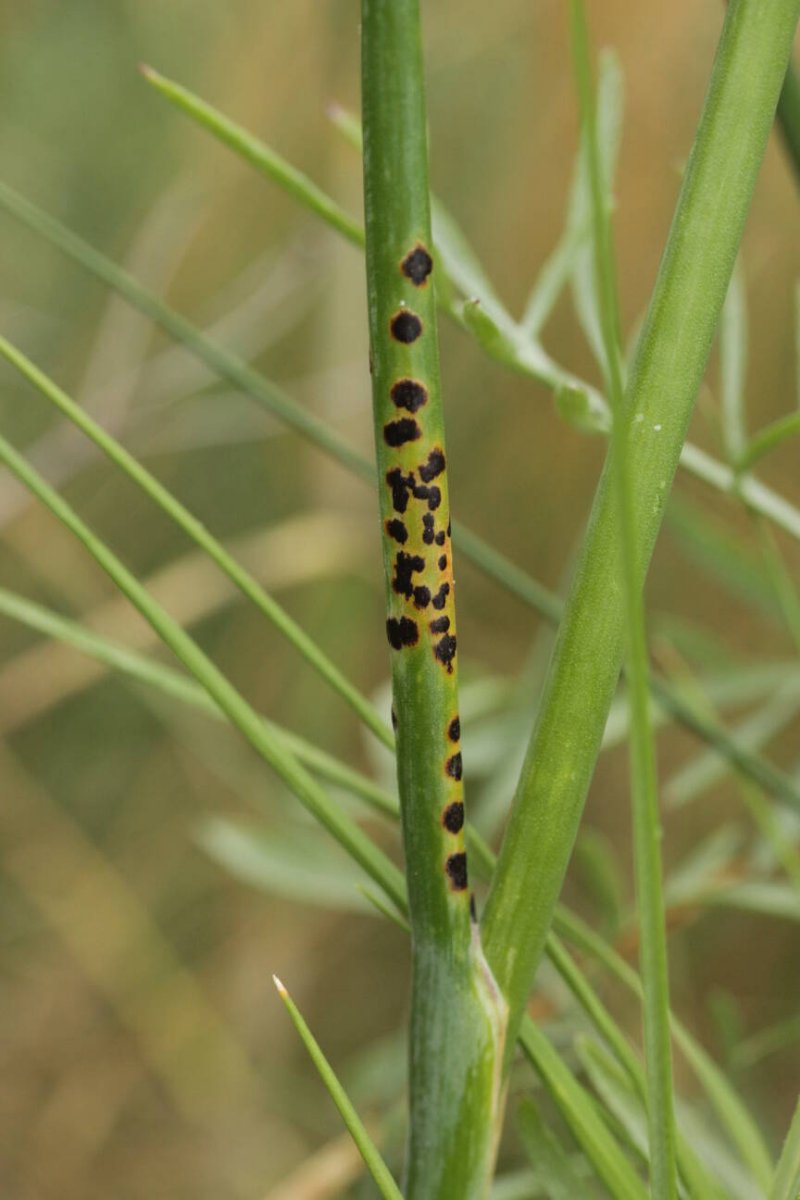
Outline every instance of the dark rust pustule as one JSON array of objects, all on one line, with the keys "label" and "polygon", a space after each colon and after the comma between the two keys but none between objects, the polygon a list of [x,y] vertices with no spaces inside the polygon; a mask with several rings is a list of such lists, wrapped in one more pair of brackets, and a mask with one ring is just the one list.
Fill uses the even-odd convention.
[{"label": "dark rust pustule", "polygon": [[411,344],[417,340],[423,331],[423,324],[418,315],[405,308],[401,308],[392,317],[389,324],[391,336],[397,341],[404,344]]},{"label": "dark rust pustule", "polygon": [[464,803],[457,801],[446,806],[442,816],[442,822],[444,826],[450,833],[457,834],[462,829],[464,822]]},{"label": "dark rust pustule", "polygon": [[404,616],[399,619],[388,618],[386,624],[387,637],[393,649],[399,650],[407,646],[414,646],[418,640],[418,627],[414,620]]},{"label": "dark rust pustule", "polygon": [[413,494],[415,498],[420,499],[427,500],[429,511],[433,512],[441,505],[441,491],[439,487],[434,485],[415,484],[413,488]]},{"label": "dark rust pustule", "polygon": [[388,536],[402,545],[407,541],[408,535],[408,531],[402,520],[395,519],[386,520],[385,527]]},{"label": "dark rust pustule", "polygon": [[420,556],[407,553],[401,550],[397,552],[395,560],[395,573],[392,584],[394,591],[408,599],[412,597],[414,589],[412,578],[413,574],[423,571],[425,566],[425,560]]},{"label": "dark rust pustule", "polygon": [[406,513],[409,499],[414,489],[414,478],[413,474],[404,475],[400,468],[394,468],[386,473],[386,481],[392,492],[392,500],[394,509],[400,513]]},{"label": "dark rust pustule", "polygon": [[445,606],[447,597],[450,592],[450,584],[447,582],[443,582],[440,586],[439,590],[432,600],[433,607],[439,611],[443,610]]},{"label": "dark rust pustule", "polygon": [[461,734],[460,718],[457,714],[449,723],[447,733],[448,738],[453,742],[459,742]]},{"label": "dark rust pustule", "polygon": [[429,627],[433,634],[445,633],[450,629],[450,618],[445,615],[431,621]]},{"label": "dark rust pustule", "polygon": [[433,259],[427,250],[421,243],[417,243],[405,256],[400,265],[402,273],[417,287],[424,286],[433,268]]},{"label": "dark rust pustule", "polygon": [[434,447],[430,452],[427,461],[418,468],[420,477],[425,483],[429,483],[445,470],[446,462],[444,452],[438,447]]},{"label": "dark rust pustule", "polygon": [[445,766],[446,773],[455,780],[461,780],[463,771],[462,755],[459,751],[447,759]]},{"label": "dark rust pustule", "polygon": [[445,867],[452,889],[458,891],[465,890],[468,886],[468,881],[467,860],[466,853],[460,852],[449,856],[446,862]]},{"label": "dark rust pustule", "polygon": [[397,448],[409,442],[417,440],[422,436],[422,429],[414,418],[400,418],[385,425],[383,431],[384,439],[390,447]]},{"label": "dark rust pustule", "polygon": [[434,517],[430,512],[426,512],[423,516],[423,531],[422,538],[425,543],[430,545],[434,543]]},{"label": "dark rust pustule", "polygon": [[438,565],[439,569],[443,571],[447,568],[448,562],[447,556],[443,554],[439,557],[438,561]]},{"label": "dark rust pustule", "polygon": [[430,590],[426,585],[421,585],[414,588],[414,605],[419,609],[424,609],[430,604],[431,598]]},{"label": "dark rust pustule", "polygon": [[445,531],[441,530],[436,533],[435,538],[435,543],[439,546],[443,546],[446,540],[446,536]]},{"label": "dark rust pustule", "polygon": [[395,382],[390,391],[391,399],[398,408],[402,408],[412,413],[416,412],[427,403],[428,395],[426,388],[418,381],[406,377]]},{"label": "dark rust pustule", "polygon": [[444,635],[434,648],[434,652],[437,659],[446,669],[449,675],[453,673],[453,661],[456,654],[457,644],[456,637],[448,633]]}]

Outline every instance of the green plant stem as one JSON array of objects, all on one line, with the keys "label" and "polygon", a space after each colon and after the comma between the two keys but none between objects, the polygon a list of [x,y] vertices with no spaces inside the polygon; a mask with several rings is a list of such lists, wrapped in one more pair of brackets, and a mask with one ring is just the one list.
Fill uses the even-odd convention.
[{"label": "green plant stem", "polygon": [[647,644],[643,596],[636,568],[636,501],[629,468],[628,443],[629,433],[624,405],[621,328],[608,195],[603,180],[598,149],[586,14],[582,0],[570,0],[572,39],[590,186],[599,310],[606,368],[606,380],[613,418],[610,452],[618,505],[621,576],[627,627],[627,672],[630,713],[630,777],[633,812],[635,877],[639,911],[647,1095],[646,1102],[653,1200],[675,1200],[677,1192],[667,957],[660,843],[661,836],[654,743],[649,708]]},{"label": "green plant stem", "polygon": [[800,183],[800,79],[791,61],[786,73],[777,108],[778,119],[785,146],[798,183]]},{"label": "green plant stem", "polygon": [[[637,504],[636,561],[639,586],[643,582],[725,295],[788,59],[800,5],[797,0],[778,0],[768,5],[750,0],[734,0],[727,13],[710,87],[624,401],[630,424],[627,464]],[[624,637],[616,491],[608,458],[593,507],[579,565],[558,637],[484,917],[486,953],[510,1006],[510,1034],[515,1034],[544,944],[573,844],[619,673]]]},{"label": "green plant stem", "polygon": [[[0,206],[116,292],[221,377],[246,394],[267,411],[355,475],[375,486],[375,466],[341,439],[335,431],[306,411],[281,389],[202,333],[197,327],[170,308],[118,266],[43,211],[0,182]],[[738,747],[725,731],[706,721],[666,682],[651,676],[651,684],[659,701],[680,723],[705,740],[772,795],[800,809],[800,791],[789,778],[762,758]],[[454,545],[461,555],[550,622],[557,625],[563,613],[562,601],[484,540],[454,521],[452,525]],[[759,481],[750,476],[738,477],[732,469],[687,443],[680,459],[687,470],[713,487],[731,495],[739,495],[751,507],[800,540],[800,513]]]},{"label": "green plant stem", "polygon": [[488,1193],[496,1144],[505,1006],[483,958],[477,924],[471,917],[464,833],[464,803],[457,687],[457,644],[449,505],[436,324],[436,267],[430,229],[425,108],[418,0],[362,0],[362,85],[367,281],[373,402],[394,707],[397,727],[397,770],[412,933],[412,991],[409,1053],[410,1117],[405,1187],[409,1200],[483,1197]]},{"label": "green plant stem", "polygon": [[145,618],[164,643],[175,654],[236,728],[275,771],[293,793],[386,893],[402,912],[407,903],[403,875],[351,818],[344,814],[281,741],[275,737],[259,715],[197,645],[141,585],[117,557],[68,504],[14,448],[5,438],[0,437],[0,460],[54,515],[83,545],[95,561]]}]

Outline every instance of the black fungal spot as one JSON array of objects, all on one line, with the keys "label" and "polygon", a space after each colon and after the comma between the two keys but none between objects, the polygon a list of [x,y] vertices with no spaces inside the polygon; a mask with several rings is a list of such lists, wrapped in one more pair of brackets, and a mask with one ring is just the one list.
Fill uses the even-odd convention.
[{"label": "black fungal spot", "polygon": [[438,565],[439,569],[443,571],[447,568],[448,560],[446,555],[441,555],[438,561]]},{"label": "black fungal spot", "polygon": [[433,268],[433,261],[429,253],[419,242],[405,257],[401,263],[401,271],[417,287],[424,285]]},{"label": "black fungal spot", "polygon": [[431,621],[429,627],[432,633],[436,634],[443,633],[447,633],[450,627],[450,618],[447,616],[442,616]]},{"label": "black fungal spot", "polygon": [[392,491],[393,507],[398,513],[405,513],[408,505],[409,496],[414,492],[414,478],[413,473],[405,476],[399,468],[394,468],[386,474],[386,481]]},{"label": "black fungal spot", "polygon": [[412,575],[423,570],[426,563],[421,556],[408,554],[403,551],[398,551],[395,561],[395,576],[393,582],[393,588],[395,592],[410,599],[414,590],[412,579]]},{"label": "black fungal spot", "polygon": [[435,485],[427,486],[423,484],[416,484],[413,488],[413,494],[415,498],[427,500],[429,511],[434,511],[438,508],[441,502],[441,492],[438,486]]},{"label": "black fungal spot", "polygon": [[408,537],[408,532],[404,523],[398,519],[391,519],[386,521],[385,528],[388,535],[400,544],[405,544]]},{"label": "black fungal spot", "polygon": [[444,531],[439,531],[435,537],[435,541],[437,545],[442,546],[444,545],[446,540],[446,536]]},{"label": "black fungal spot", "polygon": [[434,540],[434,518],[431,514],[426,512],[423,516],[423,532],[422,537],[424,542],[429,545],[433,544]]},{"label": "black fungal spot", "polygon": [[452,888],[459,891],[467,889],[468,883],[467,860],[466,853],[462,852],[451,855],[448,857],[445,868],[450,880]]},{"label": "black fungal spot", "polygon": [[407,378],[403,378],[393,384],[390,394],[395,405],[410,412],[415,413],[428,402],[428,392],[420,382]]},{"label": "black fungal spot", "polygon": [[431,450],[426,463],[422,465],[418,468],[420,477],[425,483],[429,483],[445,470],[446,463],[445,456],[442,450],[437,447]]},{"label": "black fungal spot", "polygon": [[398,619],[392,618],[387,619],[386,628],[388,640],[393,649],[399,650],[406,646],[412,646],[416,644],[418,639],[418,629],[416,622],[406,617]]},{"label": "black fungal spot", "polygon": [[394,705],[391,705],[391,719],[392,727],[396,732],[398,725],[398,720],[396,711]]},{"label": "black fungal spot", "polygon": [[417,440],[422,436],[422,430],[416,421],[412,418],[402,418],[385,424],[383,431],[384,439],[390,447],[399,447],[409,442]]},{"label": "black fungal spot", "polygon": [[463,771],[462,756],[459,751],[446,761],[445,768],[447,774],[456,780],[461,780]]},{"label": "black fungal spot", "polygon": [[451,721],[448,727],[448,736],[451,741],[455,742],[459,741],[461,734],[460,718],[457,714]]},{"label": "black fungal spot", "polygon": [[452,674],[453,668],[452,664],[456,653],[457,643],[456,636],[449,634],[445,634],[434,648],[435,656],[447,670],[448,674]]},{"label": "black fungal spot", "polygon": [[446,807],[442,816],[442,822],[445,828],[451,833],[456,834],[462,829],[464,822],[464,804],[461,802],[453,802]]},{"label": "black fungal spot", "polygon": [[448,520],[447,533],[447,537],[450,538],[451,536],[451,524],[450,520]]},{"label": "black fungal spot", "polygon": [[401,309],[390,319],[390,331],[393,338],[404,344],[411,344],[421,335],[423,327],[420,318],[412,312],[406,309]]},{"label": "black fungal spot", "polygon": [[433,597],[432,602],[434,608],[440,611],[445,607],[446,598],[450,591],[450,584],[446,582],[441,584],[436,596]]},{"label": "black fungal spot", "polygon": [[427,607],[430,603],[431,597],[430,589],[425,585],[414,587],[414,606],[420,609]]}]

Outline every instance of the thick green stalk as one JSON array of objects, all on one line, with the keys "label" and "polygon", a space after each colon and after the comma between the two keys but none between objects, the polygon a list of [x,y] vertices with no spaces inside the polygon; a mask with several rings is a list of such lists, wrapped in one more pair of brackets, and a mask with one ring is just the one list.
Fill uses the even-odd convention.
[{"label": "thick green stalk", "polygon": [[[725,296],[789,56],[800,0],[735,0],[728,10],[706,102],[624,401],[629,420],[628,468],[637,503],[636,552],[638,578],[643,581]],[[515,1036],[563,881],[619,672],[625,636],[618,533],[619,515],[613,472],[606,461],[512,810],[483,923],[488,958],[511,1008],[509,1045]]]},{"label": "thick green stalk", "polygon": [[477,924],[472,918],[464,835],[464,805],[457,688],[457,643],[447,475],[438,361],[434,262],[430,229],[425,112],[418,0],[362,0],[362,85],[367,272],[373,400],[394,707],[397,726],[397,764],[412,936],[412,1001],[410,1043],[410,1128],[405,1185],[409,1199],[486,1196],[493,1164],[505,1007],[483,958]]},{"label": "thick green stalk", "polygon": [[628,461],[628,432],[624,402],[621,325],[610,213],[610,198],[603,180],[597,140],[587,24],[582,0],[571,0],[572,39],[590,187],[598,300],[605,359],[605,372],[613,419],[610,450],[619,514],[619,541],[623,606],[627,621],[627,671],[630,718],[630,775],[634,836],[634,859],[640,930],[648,1129],[653,1200],[676,1200],[677,1180],[670,1032],[668,976],[655,747],[649,709],[649,677],[644,602],[636,567],[636,499]]}]

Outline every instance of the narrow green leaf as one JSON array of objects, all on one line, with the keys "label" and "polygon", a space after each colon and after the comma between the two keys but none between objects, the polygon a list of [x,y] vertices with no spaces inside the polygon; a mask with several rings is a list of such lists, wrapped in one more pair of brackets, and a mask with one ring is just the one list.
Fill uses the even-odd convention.
[{"label": "narrow green leaf", "polygon": [[745,293],[741,266],[738,262],[730,282],[720,321],[719,339],[721,390],[721,406],[723,441],[728,461],[742,469],[742,459],[748,444],[745,415],[745,389],[747,358],[747,337],[748,331]]},{"label": "narrow green leaf", "polygon": [[742,472],[748,471],[762,458],[788,440],[797,436],[800,431],[800,412],[795,411],[778,419],[760,431],[743,447],[734,462],[737,471]]},{"label": "narrow green leaf", "polygon": [[197,840],[208,855],[231,875],[247,884],[271,895],[287,898],[294,902],[332,910],[366,912],[366,906],[358,895],[358,876],[349,859],[333,852],[328,842],[313,828],[286,825],[276,828],[217,817],[201,821],[196,834]]},{"label": "narrow green leaf", "polygon": [[800,80],[792,62],[790,62],[786,74],[778,103],[777,116],[786,149],[798,183],[800,183]]},{"label": "narrow green leaf", "polygon": [[28,359],[0,335],[0,354],[75,425],[197,544],[201,547],[235,585],[301,654],[306,660],[351,707],[372,732],[389,748],[395,747],[393,735],[372,705],[347,679],[316,644],[260,585],[257,580],[228,553],[217,539],[136,459]]},{"label": "narrow green leaf", "polygon": [[187,89],[160,74],[152,68],[143,64],[140,69],[144,79],[176,107],[209,131],[232,150],[284,189],[358,247],[363,245],[364,237],[362,228],[350,217],[321,189],[267,145],[227,118]]},{"label": "narrow green leaf", "polygon": [[769,1195],[769,1200],[797,1200],[800,1195],[800,1101],[798,1101],[786,1138]]},{"label": "narrow green leaf", "polygon": [[351,1102],[299,1011],[279,978],[272,976],[276,988],[304,1045],[354,1141],[384,1200],[403,1200],[402,1194]]},{"label": "narrow green leaf", "polygon": [[550,1130],[545,1126],[535,1105],[530,1098],[524,1098],[518,1106],[516,1117],[517,1130],[534,1170],[535,1178],[549,1200],[573,1200],[585,1194],[586,1182],[575,1170],[563,1147]]},{"label": "narrow green leaf", "polygon": [[606,1185],[614,1200],[647,1200],[648,1192],[636,1172],[599,1116],[596,1108],[585,1090],[575,1079],[545,1035],[530,1018],[524,1017],[520,1027],[519,1044],[541,1078],[570,1129],[600,1178]]},{"label": "narrow green leaf", "polygon": [[606,408],[599,409],[594,403],[591,395],[586,389],[568,382],[557,386],[554,397],[557,410],[566,423],[582,432],[590,434],[608,432],[610,425],[609,415]]}]

